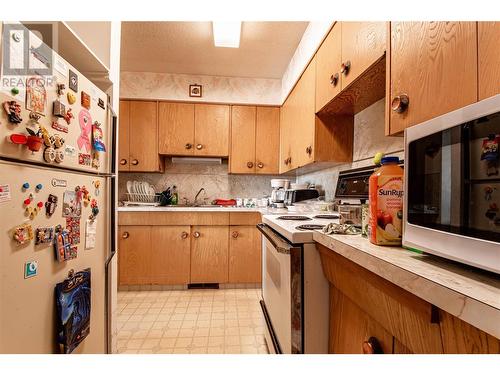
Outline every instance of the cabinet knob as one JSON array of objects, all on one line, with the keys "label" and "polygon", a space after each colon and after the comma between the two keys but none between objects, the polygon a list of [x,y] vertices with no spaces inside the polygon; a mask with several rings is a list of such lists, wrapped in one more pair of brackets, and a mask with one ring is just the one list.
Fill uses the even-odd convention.
[{"label": "cabinet knob", "polygon": [[384,354],[384,353],[380,344],[376,337],[370,337],[368,340],[363,342],[362,346],[363,354]]},{"label": "cabinet knob", "polygon": [[186,143],[185,145],[185,149],[191,149],[192,148],[192,144],[190,143]]},{"label": "cabinet knob", "polygon": [[340,74],[336,73],[335,74],[330,76],[330,83],[335,87],[338,83],[339,79],[339,75]]},{"label": "cabinet knob", "polygon": [[197,144],[196,147],[197,150],[201,150],[203,147],[203,145],[201,144]]},{"label": "cabinet knob", "polygon": [[288,165],[288,158],[284,160],[284,164],[287,165]]},{"label": "cabinet knob", "polygon": [[127,160],[125,159],[121,159],[120,161],[120,165],[126,165],[127,164]]},{"label": "cabinet knob", "polygon": [[138,165],[139,163],[140,162],[136,159],[133,159],[131,163],[133,165]]},{"label": "cabinet knob", "polygon": [[247,167],[249,168],[253,168],[254,164],[254,163],[249,161],[248,163],[247,161]]},{"label": "cabinet knob", "polygon": [[307,148],[306,146],[306,153],[310,156],[312,153],[312,146],[308,146]]},{"label": "cabinet knob", "polygon": [[409,98],[407,94],[401,94],[396,96],[392,99],[391,106],[392,110],[398,113],[400,113],[404,112],[407,108],[409,104]]},{"label": "cabinet knob", "polygon": [[347,75],[348,74],[350,70],[351,64],[350,60],[345,61],[347,62],[341,64],[341,73],[345,75]]},{"label": "cabinet knob", "polygon": [[196,232],[193,233],[193,237],[198,238],[200,237],[200,233],[196,231]]},{"label": "cabinet knob", "polygon": [[232,233],[232,237],[236,239],[239,235],[240,234],[236,231],[233,231]]},{"label": "cabinet knob", "polygon": [[261,162],[260,162],[257,164],[258,168],[263,168],[264,166],[265,165]]},{"label": "cabinet knob", "polygon": [[181,234],[181,238],[184,239],[188,238],[189,234],[187,232],[183,231]]},{"label": "cabinet knob", "polygon": [[129,232],[123,232],[122,237],[124,239],[130,238],[129,237]]}]

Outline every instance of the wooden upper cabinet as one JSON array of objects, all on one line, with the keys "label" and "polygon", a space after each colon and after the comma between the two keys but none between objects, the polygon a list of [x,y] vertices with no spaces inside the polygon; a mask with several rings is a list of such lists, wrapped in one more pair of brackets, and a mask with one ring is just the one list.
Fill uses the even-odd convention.
[{"label": "wooden upper cabinet", "polygon": [[228,283],[261,283],[261,237],[260,233],[255,226],[230,226],[229,251],[229,268]]},{"label": "wooden upper cabinet", "polygon": [[[341,84],[342,90],[346,88],[373,64],[384,55],[386,48],[386,36],[387,26],[386,22],[341,22],[342,30],[341,55],[342,60],[340,69],[341,71]],[[342,70],[342,63],[345,68]]]},{"label": "wooden upper cabinet", "polygon": [[278,163],[280,144],[280,107],[257,107],[256,112],[255,154],[255,170],[257,174],[277,174],[279,171],[279,163]]},{"label": "wooden upper cabinet", "polygon": [[340,92],[341,88],[340,67],[342,62],[341,47],[341,23],[337,22],[327,36],[318,50],[316,56],[316,101],[315,108],[317,113],[327,104]]},{"label": "wooden upper cabinet", "polygon": [[158,107],[159,113],[159,120],[158,143],[159,153],[167,155],[194,155],[195,114],[195,105],[191,103],[178,103],[160,102]]},{"label": "wooden upper cabinet", "polygon": [[231,142],[230,165],[230,171],[233,173],[255,173],[256,139],[256,106],[232,106],[231,111]]},{"label": "wooden upper cabinet", "polygon": [[157,111],[157,101],[130,101],[129,130],[129,165],[130,171],[143,172],[155,172],[160,171],[161,167],[158,151],[157,136],[158,138],[157,125],[158,120]]},{"label": "wooden upper cabinet", "polygon": [[[448,112],[476,102],[478,97],[477,72],[477,55],[476,22],[391,22],[390,31],[390,68],[387,92],[389,104],[386,128],[386,134],[395,134],[401,132],[407,127],[412,126]],[[404,105],[408,97],[408,105]]]},{"label": "wooden upper cabinet", "polygon": [[479,100],[481,100],[500,93],[500,22],[478,22],[478,76],[479,80],[478,84],[479,94]]},{"label": "wooden upper cabinet", "polygon": [[194,155],[199,156],[216,156],[223,157],[229,155],[229,143],[230,121],[230,109],[229,105],[204,104],[195,104],[195,138],[194,146],[195,148]]},{"label": "wooden upper cabinet", "polygon": [[229,226],[191,226],[191,283],[226,283],[228,279],[228,246]]},{"label": "wooden upper cabinet", "polygon": [[190,226],[153,226],[151,229],[151,246],[152,260],[150,276],[151,275],[151,284],[177,285],[180,284],[188,284],[190,281]]},{"label": "wooden upper cabinet", "polygon": [[291,141],[290,143],[291,135],[290,123],[291,101],[291,95],[286,99],[281,108],[280,115],[280,140],[279,163],[279,172],[284,173],[290,170],[291,166],[288,161],[291,156]]},{"label": "wooden upper cabinet", "polygon": [[129,122],[130,110],[130,102],[121,100],[119,106],[119,131],[118,137],[119,141],[118,148],[118,171],[129,171],[129,141],[130,137],[129,136],[130,126]]}]

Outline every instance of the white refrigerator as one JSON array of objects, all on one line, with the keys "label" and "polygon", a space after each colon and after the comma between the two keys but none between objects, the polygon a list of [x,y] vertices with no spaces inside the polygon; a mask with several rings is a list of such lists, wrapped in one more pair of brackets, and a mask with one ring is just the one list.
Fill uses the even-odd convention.
[{"label": "white refrigerator", "polygon": [[[54,51],[50,51],[54,68],[51,76],[22,76],[11,89],[2,86],[0,94],[0,209],[0,353],[59,353],[57,313],[54,287],[69,277],[71,271],[91,270],[90,307],[90,331],[72,353],[106,353],[110,351],[111,285],[109,265],[115,253],[115,180],[116,118],[108,103],[108,96]],[[8,78],[2,63],[2,79]]]}]

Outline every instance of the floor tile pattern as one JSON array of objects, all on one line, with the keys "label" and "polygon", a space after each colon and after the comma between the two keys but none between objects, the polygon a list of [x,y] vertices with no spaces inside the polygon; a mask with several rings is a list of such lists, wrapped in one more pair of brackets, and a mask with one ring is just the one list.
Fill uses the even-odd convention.
[{"label": "floor tile pattern", "polygon": [[232,289],[204,290],[138,291],[123,291],[118,293],[118,314],[117,318],[118,334],[117,353],[160,354],[247,354],[268,353],[267,347],[264,341],[264,323],[259,304],[261,289]]}]

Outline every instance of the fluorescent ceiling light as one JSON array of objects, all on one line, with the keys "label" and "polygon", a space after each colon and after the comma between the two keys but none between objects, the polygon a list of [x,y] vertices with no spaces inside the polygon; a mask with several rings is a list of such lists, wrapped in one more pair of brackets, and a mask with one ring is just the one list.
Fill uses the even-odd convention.
[{"label": "fluorescent ceiling light", "polygon": [[241,22],[219,22],[213,21],[213,28],[214,46],[218,47],[239,48],[240,41],[241,27]]}]

